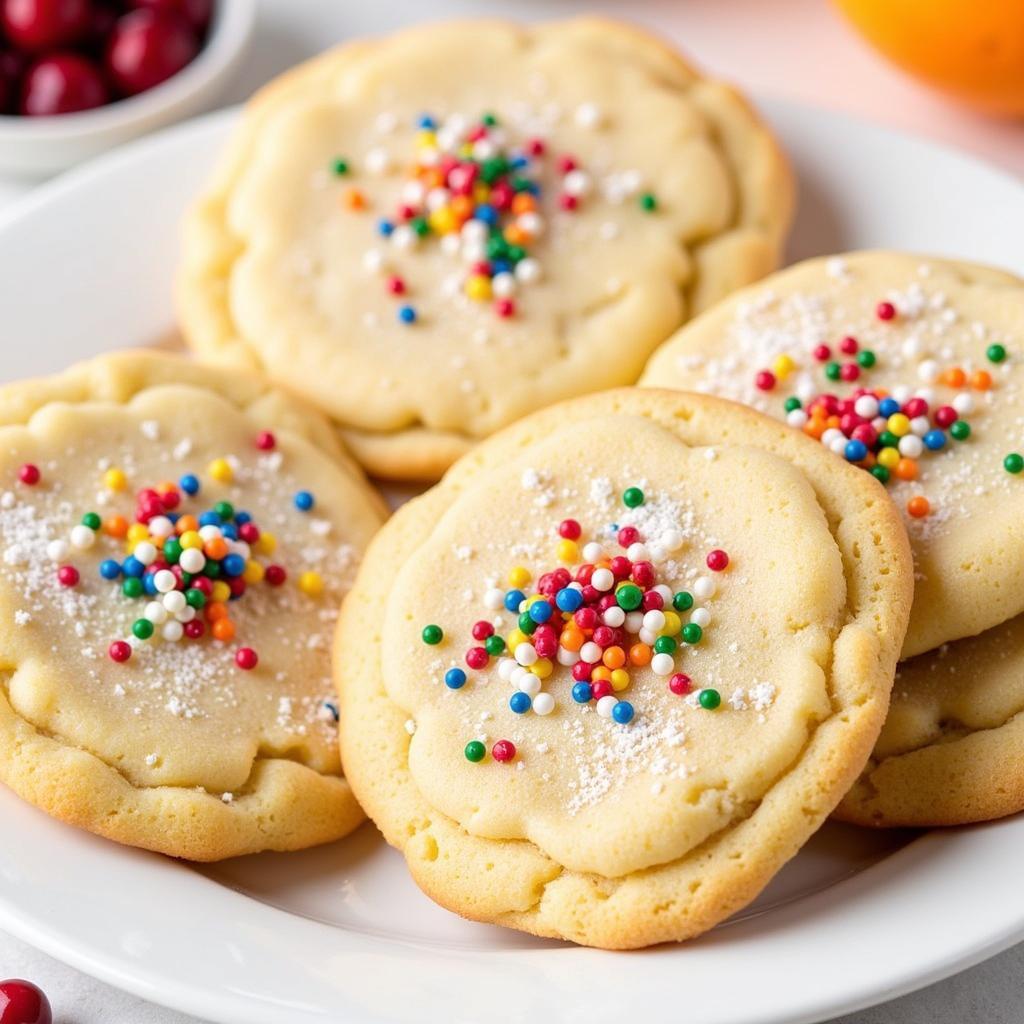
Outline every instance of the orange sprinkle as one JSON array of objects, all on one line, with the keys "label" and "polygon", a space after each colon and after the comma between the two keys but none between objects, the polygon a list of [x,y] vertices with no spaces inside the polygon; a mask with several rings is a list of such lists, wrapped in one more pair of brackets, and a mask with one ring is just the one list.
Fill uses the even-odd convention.
[{"label": "orange sprinkle", "polygon": [[226,642],[232,640],[235,634],[235,625],[229,618],[225,617],[214,621],[211,630],[213,636],[217,639]]},{"label": "orange sprinkle", "polygon": [[911,498],[907,503],[907,511],[912,517],[919,518],[926,517],[930,512],[930,503],[926,497],[919,495]]},{"label": "orange sprinkle", "polygon": [[215,622],[228,617],[228,610],[226,605],[221,602],[209,602],[205,607],[205,615],[208,621]]},{"label": "orange sprinkle", "polygon": [[456,195],[450,201],[449,206],[453,214],[460,219],[468,219],[474,209],[474,205],[472,201],[468,196],[462,195]]},{"label": "orange sprinkle", "polygon": [[103,522],[103,532],[107,535],[116,538],[122,538],[126,536],[128,529],[128,523],[126,518],[121,515],[114,515],[106,518]]},{"label": "orange sprinkle", "polygon": [[626,661],[626,655],[622,648],[618,646],[612,646],[605,649],[602,656],[603,663],[610,669],[617,669],[622,667]]},{"label": "orange sprinkle", "polygon": [[361,210],[366,208],[366,199],[363,193],[359,190],[355,188],[349,188],[344,191],[342,195],[342,202],[345,207],[351,210]]},{"label": "orange sprinkle", "polygon": [[507,227],[504,232],[504,238],[509,244],[522,246],[528,243],[531,238],[530,234],[517,225],[513,224]]},{"label": "orange sprinkle", "polygon": [[960,367],[950,367],[940,373],[939,382],[950,387],[958,388],[963,386],[966,381],[966,374]]},{"label": "orange sprinkle", "polygon": [[838,415],[832,415],[827,418],[826,423],[829,428],[839,428],[841,420]]},{"label": "orange sprinkle", "polygon": [[815,417],[806,422],[803,429],[806,434],[818,440],[821,438],[826,428],[826,425],[823,419]]},{"label": "orange sprinkle", "polygon": [[597,681],[602,680],[610,682],[612,670],[603,665],[599,665],[592,670],[591,677],[593,681]]},{"label": "orange sprinkle", "polygon": [[226,542],[223,538],[215,537],[204,544],[204,551],[206,555],[216,560],[220,560],[226,556],[228,552],[228,547]]},{"label": "orange sprinkle", "polygon": [[178,490],[178,485],[172,481],[164,481],[157,484],[156,489],[158,493],[163,494],[176,491]]},{"label": "orange sprinkle", "polygon": [[184,514],[175,523],[176,532],[180,535],[190,531],[198,531],[199,527],[196,517],[190,514]]},{"label": "orange sprinkle", "polygon": [[993,381],[990,372],[983,370],[977,370],[970,376],[970,386],[976,390],[982,391],[986,391],[991,389]]},{"label": "orange sprinkle", "polygon": [[527,192],[519,192],[513,197],[511,209],[514,214],[518,214],[535,211],[537,207],[536,199],[533,195]]},{"label": "orange sprinkle", "polygon": [[559,642],[561,646],[570,651],[579,651],[585,641],[583,635],[577,628],[567,628],[562,631]]},{"label": "orange sprinkle", "polygon": [[917,463],[914,459],[906,458],[901,458],[896,465],[894,472],[897,478],[904,480],[913,480],[917,478],[918,472],[918,467]]},{"label": "orange sprinkle", "polygon": [[645,666],[651,661],[652,655],[652,650],[647,644],[641,643],[636,643],[630,647],[629,654],[629,663],[635,666]]}]

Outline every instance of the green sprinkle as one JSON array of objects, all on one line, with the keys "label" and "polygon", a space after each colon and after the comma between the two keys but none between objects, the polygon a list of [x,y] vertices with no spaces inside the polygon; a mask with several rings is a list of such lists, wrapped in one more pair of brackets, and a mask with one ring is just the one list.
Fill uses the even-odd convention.
[{"label": "green sprinkle", "polygon": [[890,471],[885,467],[880,465],[876,465],[870,469],[870,473],[883,484],[887,483],[890,477]]},{"label": "green sprinkle", "polygon": [[690,622],[683,627],[681,635],[684,642],[693,645],[699,643],[702,637],[702,628],[696,623]]},{"label": "green sprinkle", "polygon": [[127,577],[122,584],[122,593],[129,598],[137,598],[142,595],[144,588],[142,581],[137,577]]},{"label": "green sprinkle", "polygon": [[506,257],[514,264],[519,262],[526,257],[526,251],[523,247],[516,245],[509,245],[506,249]]},{"label": "green sprinkle", "polygon": [[233,506],[230,502],[224,501],[218,501],[213,505],[213,510],[224,522],[228,522],[234,518],[235,511]]},{"label": "green sprinkle", "polygon": [[176,564],[179,560],[183,550],[179,540],[177,538],[171,537],[166,540],[163,546],[163,552],[166,560],[171,564]]},{"label": "green sprinkle", "polygon": [[710,710],[715,710],[721,705],[721,694],[716,690],[711,688],[707,688],[700,691],[698,698],[698,702],[703,709]]},{"label": "green sprinkle", "polygon": [[971,430],[969,423],[962,420],[956,420],[950,427],[950,433],[955,440],[960,441],[964,441],[970,436]]},{"label": "green sprinkle", "polygon": [[1018,453],[1011,453],[1006,455],[1003,461],[1004,470],[1012,474],[1019,474],[1024,468],[1024,456]]},{"label": "green sprinkle", "polygon": [[413,218],[410,222],[411,227],[418,237],[422,238],[427,236],[430,232],[430,228],[426,218],[420,216]]},{"label": "green sprinkle", "polygon": [[676,651],[677,645],[676,641],[672,637],[666,636],[659,636],[655,641],[653,650],[657,653],[663,653],[672,654]]},{"label": "green sprinkle", "polygon": [[483,115],[481,119],[483,125],[490,127],[498,124],[498,118],[492,113],[488,112]]},{"label": "green sprinkle", "polygon": [[186,590],[186,600],[188,605],[197,609],[202,609],[206,603],[206,596],[201,590],[194,588]]},{"label": "green sprinkle", "polygon": [[899,437],[890,431],[886,430],[881,433],[879,437],[879,442],[881,447],[889,447],[898,448],[899,442]]},{"label": "green sprinkle", "polygon": [[135,621],[132,626],[132,632],[139,640],[147,640],[153,635],[154,629],[154,624],[148,619],[142,618]]},{"label": "green sprinkle", "polygon": [[219,578],[221,572],[220,567],[220,563],[212,559],[207,559],[203,568],[203,574],[212,580]]},{"label": "green sprinkle", "polygon": [[1007,355],[1005,347],[1000,344],[992,344],[987,348],[986,353],[987,359],[993,363],[1000,363],[1004,361]]},{"label": "green sprinkle", "polygon": [[482,761],[486,753],[486,749],[483,743],[476,740],[468,742],[464,750],[465,756],[468,761],[475,763]]},{"label": "green sprinkle", "polygon": [[349,165],[347,161],[341,158],[335,158],[331,164],[331,172],[336,176],[345,176],[349,171]]},{"label": "green sprinkle", "polygon": [[524,611],[519,617],[517,622],[519,630],[527,635],[532,635],[536,630],[538,626],[537,622],[533,620],[528,611]]},{"label": "green sprinkle", "polygon": [[640,607],[643,599],[643,593],[640,588],[632,584],[628,584],[619,588],[615,595],[617,603],[621,609],[628,612],[635,610]]},{"label": "green sprinkle", "polygon": [[657,200],[654,194],[648,192],[642,194],[639,198],[639,204],[642,210],[646,212],[654,212],[657,208],[658,205]]},{"label": "green sprinkle", "polygon": [[795,396],[791,396],[784,401],[784,410],[788,413],[802,408],[801,400]]},{"label": "green sprinkle", "polygon": [[831,361],[825,365],[825,375],[829,380],[836,381],[840,379],[841,375],[841,368],[839,362]]},{"label": "green sprinkle", "polygon": [[96,512],[88,512],[82,516],[82,524],[95,531],[99,529],[101,525],[101,518]]},{"label": "green sprinkle", "polygon": [[693,607],[694,601],[693,597],[689,592],[681,591],[675,594],[673,598],[673,606],[676,611],[685,611]]},{"label": "green sprinkle", "polygon": [[873,351],[865,349],[859,352],[855,358],[860,367],[867,369],[872,368],[876,363],[877,359],[876,355]]},{"label": "green sprinkle", "polygon": [[424,643],[432,646],[437,645],[441,642],[444,636],[443,631],[440,626],[433,624],[429,624],[423,628],[421,636]]},{"label": "green sprinkle", "polygon": [[643,491],[636,487],[630,487],[623,492],[622,499],[624,505],[630,508],[635,508],[640,506],[644,503],[645,497]]},{"label": "green sprinkle", "polygon": [[492,634],[491,636],[487,637],[484,643],[484,647],[489,656],[498,656],[505,650],[505,640],[496,634]]}]

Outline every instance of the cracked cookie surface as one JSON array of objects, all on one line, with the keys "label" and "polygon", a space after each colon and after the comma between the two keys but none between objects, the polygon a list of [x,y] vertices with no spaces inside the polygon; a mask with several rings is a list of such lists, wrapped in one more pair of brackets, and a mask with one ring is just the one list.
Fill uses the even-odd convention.
[{"label": "cracked cookie surface", "polygon": [[[0,388],[0,660],[0,780],[53,816],[123,843],[197,860],[211,860],[264,849],[292,849],[339,838],[363,818],[340,768],[330,677],[330,642],[338,606],[362,551],[383,517],[380,501],[339,446],[327,421],[245,374],[215,375],[192,361],[162,355],[131,353],[100,358],[53,377]],[[134,526],[145,487],[172,494],[145,541]],[[167,517],[198,516],[216,506],[226,531],[217,548],[197,520],[191,539]],[[169,588],[176,568],[206,560],[171,596],[154,570],[162,558]],[[292,495],[308,487],[317,504],[306,512],[297,508]],[[270,564],[285,567],[286,580],[265,572]],[[144,553],[140,546],[155,538],[162,550]]]},{"label": "cracked cookie surface", "polygon": [[612,391],[540,412],[490,439],[452,468],[440,484],[398,511],[371,545],[339,624],[335,647],[343,761],[356,795],[430,897],[467,917],[611,949],[696,936],[750,901],[827,816],[860,771],[881,726],[912,595],[909,547],[895,512],[877,483],[776,422],[728,402],[672,392]]},{"label": "cracked cookie surface", "polygon": [[636,29],[597,18],[526,27],[489,20],[422,27],[383,39],[357,41],[305,64],[271,85],[249,105],[211,183],[188,218],[178,292],[182,325],[190,345],[205,359],[262,367],[273,379],[317,403],[340,425],[355,456],[379,476],[433,479],[481,437],[550,402],[636,380],[650,352],[687,318],[776,266],[792,205],[792,181],[777,144],[744,100],[727,86],[703,78],[661,42]]}]

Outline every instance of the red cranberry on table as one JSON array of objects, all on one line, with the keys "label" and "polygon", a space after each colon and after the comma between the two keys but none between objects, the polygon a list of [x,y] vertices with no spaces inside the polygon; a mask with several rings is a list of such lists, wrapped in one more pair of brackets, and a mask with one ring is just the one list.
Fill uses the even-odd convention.
[{"label": "red cranberry on table", "polygon": [[15,46],[25,51],[38,52],[74,44],[87,34],[91,21],[91,0],[2,0],[2,23],[8,39]]},{"label": "red cranberry on table", "polygon": [[52,1024],[52,1014],[49,1002],[44,993],[32,983],[17,979],[13,979],[0,982],[0,1024]]},{"label": "red cranberry on table", "polygon": [[130,95],[150,89],[169,78],[188,64],[195,56],[199,48],[198,37],[181,17],[155,10],[140,9],[125,15],[116,22],[108,44],[105,60],[108,75],[121,92]]},{"label": "red cranberry on table", "polygon": [[92,62],[74,53],[57,53],[41,58],[30,67],[23,81],[20,104],[20,113],[31,116],[46,116],[90,109],[107,103],[108,92],[100,71]]}]

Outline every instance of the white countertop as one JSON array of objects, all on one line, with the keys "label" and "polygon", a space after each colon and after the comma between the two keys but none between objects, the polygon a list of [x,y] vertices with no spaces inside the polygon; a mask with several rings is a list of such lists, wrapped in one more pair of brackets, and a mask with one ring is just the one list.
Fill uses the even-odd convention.
[{"label": "white countertop", "polygon": [[[329,0],[261,0],[260,21],[252,54],[224,102],[236,102],[277,73],[338,40],[369,31],[379,31],[433,16],[516,14],[524,19],[591,10],[624,14],[669,33],[701,64],[753,91],[768,91],[850,110],[954,143],[1024,173],[1024,126],[981,119],[955,109],[885,66],[844,29],[820,0],[729,0],[694,0],[669,6],[661,0],[593,0],[586,4],[523,0],[518,4],[489,0],[392,0],[387,4],[344,4]],[[1024,1019],[1024,988],[1018,980],[1024,970],[1023,944],[957,976],[890,1003],[837,1019],[833,1024],[1017,1024]],[[55,1009],[55,1024],[198,1024],[197,1019],[159,1008],[106,986],[0,932],[0,977],[25,977],[46,990]],[[824,84],[812,63],[797,58],[810,51],[828,45],[832,72]],[[17,201],[34,183],[0,180],[0,204]],[[957,915],[970,909],[957,907],[955,892],[950,894],[950,927],[956,927]],[[794,965],[793,984],[799,984],[799,964]],[[869,968],[851,963],[851,970]],[[848,88],[856,76],[857,89]]]}]

